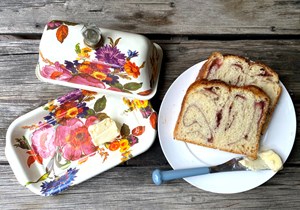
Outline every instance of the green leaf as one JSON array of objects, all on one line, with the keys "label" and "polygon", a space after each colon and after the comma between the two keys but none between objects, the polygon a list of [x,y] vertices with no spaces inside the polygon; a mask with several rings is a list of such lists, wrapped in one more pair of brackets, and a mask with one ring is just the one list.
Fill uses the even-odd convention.
[{"label": "green leaf", "polygon": [[132,91],[139,90],[137,89],[141,88],[143,83],[141,82],[142,83],[131,82],[130,83],[126,83],[124,86],[124,89]]},{"label": "green leaf", "polygon": [[87,112],[87,116],[95,116],[96,113],[95,112],[93,109],[90,109],[85,112]]},{"label": "green leaf", "polygon": [[120,83],[116,83],[110,86],[117,88],[119,88],[117,89],[123,90],[123,85]]},{"label": "green leaf", "polygon": [[30,181],[25,184],[25,186],[28,186],[29,184],[38,183],[38,182],[46,180],[49,176],[49,174],[51,173],[47,172],[45,174],[40,177],[37,181]]},{"label": "green leaf", "polygon": [[95,116],[101,121],[105,119],[110,117],[105,113],[99,113]]},{"label": "green leaf", "polygon": [[121,38],[122,37],[119,38],[115,41],[114,46],[118,46],[117,45],[119,42]]},{"label": "green leaf", "polygon": [[78,25],[78,23],[71,22],[67,21],[63,21],[63,23],[67,25],[74,26]]},{"label": "green leaf", "polygon": [[26,138],[24,137],[26,136],[22,136],[22,138],[16,138],[17,144],[14,144],[15,147],[18,147],[22,149],[31,150],[31,148]]},{"label": "green leaf", "polygon": [[110,44],[113,48],[114,47],[114,43],[112,38],[110,37],[107,38],[110,40]]},{"label": "green leaf", "polygon": [[130,132],[130,129],[128,125],[124,123],[123,124],[120,131],[122,137],[124,138],[128,136],[129,136]]},{"label": "green leaf", "polygon": [[75,46],[75,51],[77,54],[81,53],[80,44],[81,43],[77,43]]},{"label": "green leaf", "polygon": [[144,68],[145,64],[145,60],[142,64],[142,65],[139,66],[140,70],[142,68]]},{"label": "green leaf", "polygon": [[104,96],[100,98],[95,102],[94,106],[94,110],[97,112],[100,112],[105,109],[106,105],[106,103],[107,101],[105,96]]}]

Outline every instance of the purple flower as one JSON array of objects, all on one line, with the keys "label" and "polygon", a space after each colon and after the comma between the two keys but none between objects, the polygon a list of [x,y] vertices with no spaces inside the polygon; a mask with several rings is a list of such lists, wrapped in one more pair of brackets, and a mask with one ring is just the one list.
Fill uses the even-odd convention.
[{"label": "purple flower", "polygon": [[52,30],[58,28],[61,24],[62,26],[62,22],[60,21],[52,21],[48,23],[47,26],[47,30],[50,30],[48,29]]},{"label": "purple flower", "polygon": [[113,47],[109,45],[105,45],[105,46],[101,48],[96,51],[96,58],[100,61],[110,64],[119,68],[122,68],[125,63],[126,59],[125,54],[121,53],[121,51],[115,47]]},{"label": "purple flower", "polygon": [[142,113],[143,118],[147,118],[151,115],[153,111],[151,107],[150,106],[146,106],[148,107],[142,108],[140,109],[141,115]]},{"label": "purple flower", "polygon": [[130,146],[132,146],[137,143],[138,143],[138,138],[135,136],[131,134],[126,138],[129,140],[130,144]]},{"label": "purple flower", "polygon": [[50,115],[45,116],[44,119],[49,125],[51,125],[55,126],[57,123],[56,119],[55,118],[55,117],[51,111],[49,114]]},{"label": "purple flower", "polygon": [[65,174],[60,177],[55,179],[55,180],[48,182],[43,182],[41,186],[42,190],[41,188],[42,195],[43,194],[47,196],[51,195],[55,195],[67,189],[72,183],[72,182],[76,177],[76,175],[79,169],[73,168],[75,169],[69,168]]},{"label": "purple flower", "polygon": [[74,74],[78,73],[78,70],[77,72],[76,67],[78,64],[78,61],[76,66],[76,64],[77,63],[75,63],[65,60],[66,69],[67,69]]},{"label": "purple flower", "polygon": [[119,77],[111,74],[107,74],[107,78],[104,80],[102,81],[109,85],[115,85],[115,84],[120,82],[118,81]]},{"label": "purple flower", "polygon": [[73,91],[68,93],[65,95],[58,98],[57,101],[62,104],[68,101],[71,101],[79,99],[82,95],[82,94],[81,90],[77,89]]}]

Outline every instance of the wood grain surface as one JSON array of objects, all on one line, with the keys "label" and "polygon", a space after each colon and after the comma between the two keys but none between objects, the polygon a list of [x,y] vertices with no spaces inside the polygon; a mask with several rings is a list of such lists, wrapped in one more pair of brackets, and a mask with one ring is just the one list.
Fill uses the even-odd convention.
[{"label": "wood grain surface", "polygon": [[57,196],[43,197],[35,195],[18,183],[4,155],[6,129],[18,117],[68,92],[70,88],[44,83],[38,80],[34,72],[37,62],[40,37],[45,24],[51,19],[59,19],[85,23],[91,22],[105,28],[127,31],[143,34],[161,46],[164,52],[164,56],[157,94],[151,100],[155,110],[159,111],[160,105],[166,92],[174,80],[189,67],[205,59],[214,51],[239,55],[263,62],[275,70],[288,91],[294,103],[297,119],[299,125],[300,99],[300,1],[245,1],[241,0],[215,1],[97,1],[33,0],[27,1],[5,0],[0,2],[0,144],[0,206],[4,209],[145,209],[243,209],[247,208],[264,209],[299,209],[300,177],[300,157],[299,126],[297,128],[297,133],[293,149],[283,169],[263,185],[247,192],[227,195],[210,193],[197,188],[182,180],[177,180],[158,187],[151,183],[151,173],[154,168],[171,169],[161,149],[158,137],[148,151],[118,166],[64,192]]}]

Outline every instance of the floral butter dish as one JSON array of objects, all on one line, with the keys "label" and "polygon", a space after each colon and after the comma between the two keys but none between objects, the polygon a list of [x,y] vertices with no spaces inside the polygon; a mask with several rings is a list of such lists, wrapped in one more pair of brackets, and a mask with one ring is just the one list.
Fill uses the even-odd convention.
[{"label": "floral butter dish", "polygon": [[123,96],[137,98],[147,100],[153,97],[156,92],[162,58],[162,49],[156,44],[151,42],[145,37],[141,35],[101,28],[94,25],[89,25],[79,24],[62,21],[50,21],[45,28],[40,43],[39,60],[36,72],[37,77],[41,80],[46,82],[103,93],[112,93]]},{"label": "floral butter dish", "polygon": [[[6,137],[6,156],[18,181],[35,193],[41,195],[54,195],[66,189],[70,186],[80,183],[125,161],[146,151],[153,144],[156,134],[156,125],[157,115],[147,100],[132,99],[128,98],[76,89],[69,93],[52,101],[47,104],[20,117],[13,122],[8,129]],[[105,128],[102,132],[113,129],[114,136],[106,135],[112,137],[106,142],[102,142],[98,141],[100,127],[98,126],[103,122],[115,122],[113,126],[107,123]],[[98,125],[97,131],[93,128]]]}]

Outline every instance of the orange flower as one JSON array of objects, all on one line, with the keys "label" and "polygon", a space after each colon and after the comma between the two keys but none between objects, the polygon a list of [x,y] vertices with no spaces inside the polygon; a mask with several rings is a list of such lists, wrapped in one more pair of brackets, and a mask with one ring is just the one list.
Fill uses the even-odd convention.
[{"label": "orange flower", "polygon": [[91,74],[93,71],[93,67],[92,69],[91,65],[89,61],[84,61],[83,63],[77,66],[78,71],[82,73],[84,73]]},{"label": "orange flower", "polygon": [[114,151],[118,149],[119,149],[120,145],[119,141],[114,141],[112,142],[111,142],[109,146],[109,150]]},{"label": "orange flower", "polygon": [[129,61],[125,61],[127,62],[125,63],[124,68],[128,75],[130,75],[134,77],[134,78],[138,78],[138,77],[140,74],[140,68],[137,66],[136,65],[133,61],[133,63]]},{"label": "orange flower", "polygon": [[85,90],[81,90],[82,94],[86,96],[92,96],[98,94],[96,92]]},{"label": "orange flower", "polygon": [[61,119],[65,117],[66,118],[72,118],[76,117],[79,112],[80,114],[80,110],[78,110],[78,109],[75,102],[73,101],[69,101],[60,106],[55,112],[55,116],[57,119]]}]

